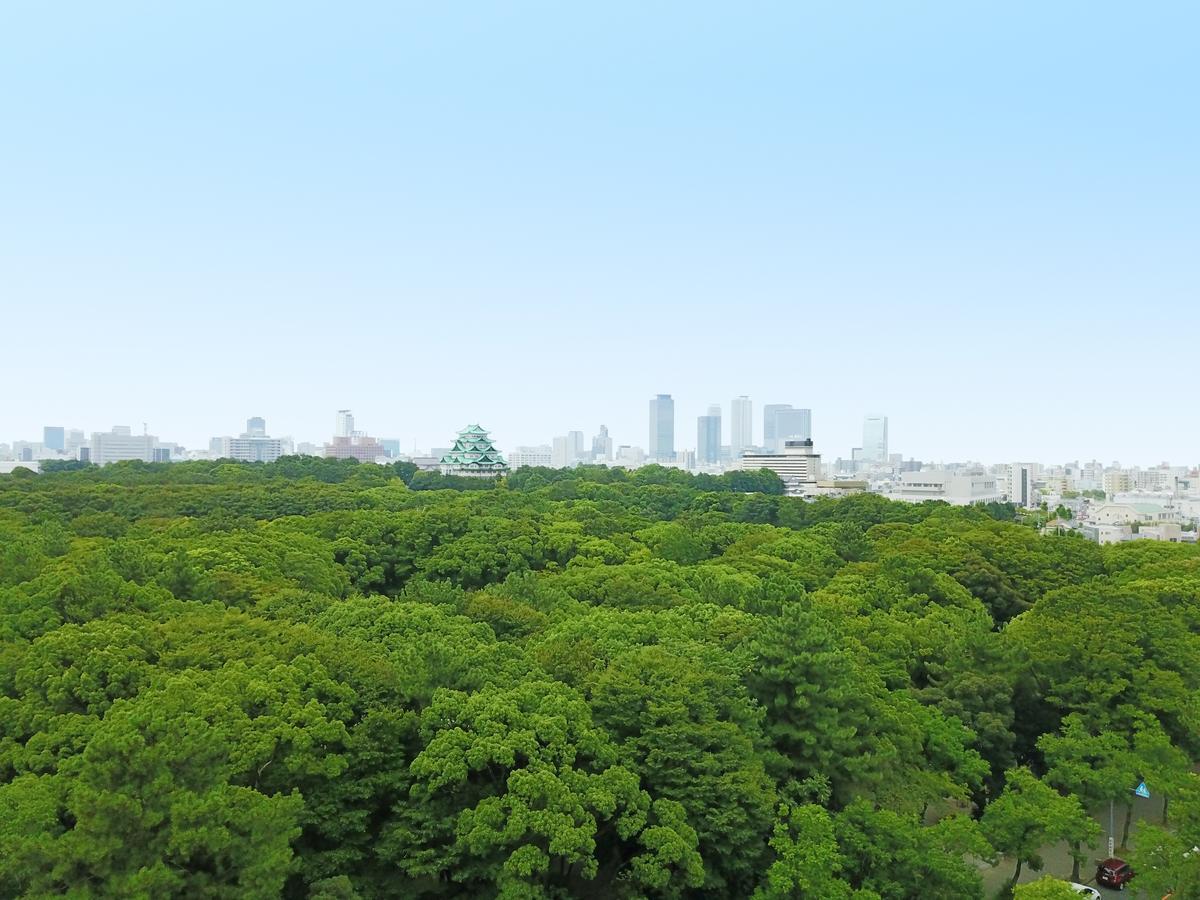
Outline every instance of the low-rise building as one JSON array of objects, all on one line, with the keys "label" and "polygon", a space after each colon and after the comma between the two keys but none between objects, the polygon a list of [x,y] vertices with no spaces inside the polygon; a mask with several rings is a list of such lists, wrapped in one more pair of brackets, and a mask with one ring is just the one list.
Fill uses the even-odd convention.
[{"label": "low-rise building", "polygon": [[1080,532],[1087,539],[1099,544],[1111,544],[1132,540],[1133,536],[1132,526],[1128,524],[1101,524],[1088,522],[1080,524]]},{"label": "low-rise building", "polygon": [[1003,501],[1004,495],[995,476],[986,474],[963,474],[943,469],[924,469],[919,471],[901,473],[900,481],[893,486],[893,492],[887,495],[891,498],[911,502],[922,502],[928,500],[939,500],[954,505],[966,505]]},{"label": "low-rise building", "polygon": [[819,480],[806,490],[804,496],[815,497],[842,497],[866,492],[869,487],[869,481],[854,479],[835,478],[831,480]]},{"label": "low-rise building", "polygon": [[1173,506],[1138,502],[1140,503],[1103,503],[1091,505],[1088,510],[1088,521],[1095,524],[1121,524],[1146,523],[1154,524],[1180,521],[1179,513]]},{"label": "low-rise building", "polygon": [[640,467],[646,463],[646,455],[644,450],[639,446],[621,445],[616,452],[615,465],[625,468],[632,469]]},{"label": "low-rise building", "polygon": [[1132,536],[1134,540],[1151,540],[1178,543],[1183,540],[1183,534],[1181,526],[1176,523],[1162,523],[1153,525],[1139,525],[1138,529]]}]

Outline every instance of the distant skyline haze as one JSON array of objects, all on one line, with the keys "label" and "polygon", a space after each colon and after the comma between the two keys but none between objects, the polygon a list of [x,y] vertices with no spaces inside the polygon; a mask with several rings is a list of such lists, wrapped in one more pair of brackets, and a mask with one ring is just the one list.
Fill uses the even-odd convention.
[{"label": "distant skyline haze", "polygon": [[357,429],[422,448],[449,445],[463,425],[480,422],[503,449],[608,425],[614,444],[647,445],[647,402],[673,396],[675,449],[691,447],[710,403],[722,406],[726,444],[733,397],[750,397],[757,444],[766,403],[812,409],[812,440],[827,461],[862,443],[864,416],[887,415],[889,449],[920,460],[1200,462],[1200,419],[1192,415],[1200,264],[1200,117],[1195,116],[1200,8],[1193,4],[811,4],[474,4],[88,4],[12,4],[0,30],[0,92],[6,135],[0,143],[0,347],[9,385],[0,402],[0,441],[41,439],[44,425],[100,431],[121,423],[197,449],[262,415],[269,433],[317,443],[333,436],[337,410],[352,409]]}]

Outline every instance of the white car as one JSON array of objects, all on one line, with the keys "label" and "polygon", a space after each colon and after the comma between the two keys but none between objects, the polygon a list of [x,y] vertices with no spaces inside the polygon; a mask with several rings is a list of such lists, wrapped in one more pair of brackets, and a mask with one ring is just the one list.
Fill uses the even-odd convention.
[{"label": "white car", "polygon": [[1089,886],[1073,882],[1069,884],[1075,893],[1090,900],[1102,900],[1102,896],[1098,890]]}]

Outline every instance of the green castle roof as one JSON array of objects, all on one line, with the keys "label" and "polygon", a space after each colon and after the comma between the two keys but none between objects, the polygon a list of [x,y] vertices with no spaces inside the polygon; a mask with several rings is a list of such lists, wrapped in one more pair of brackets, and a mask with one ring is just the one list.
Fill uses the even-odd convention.
[{"label": "green castle roof", "polygon": [[441,457],[440,464],[473,471],[507,469],[507,463],[495,447],[488,431],[477,424],[471,424],[460,431],[452,449]]}]

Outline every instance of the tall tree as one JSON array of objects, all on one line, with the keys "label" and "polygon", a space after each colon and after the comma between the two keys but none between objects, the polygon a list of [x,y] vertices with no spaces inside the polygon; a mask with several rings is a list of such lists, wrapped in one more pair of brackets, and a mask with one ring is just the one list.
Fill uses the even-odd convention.
[{"label": "tall tree", "polygon": [[1019,767],[1009,771],[1003,793],[986,808],[980,822],[984,835],[997,853],[1015,860],[1017,864],[1009,884],[1016,885],[1025,864],[1038,871],[1042,866],[1042,848],[1059,841],[1082,842],[1093,839],[1099,832],[1099,826],[1089,817],[1077,798],[1060,794],[1025,768]]}]

